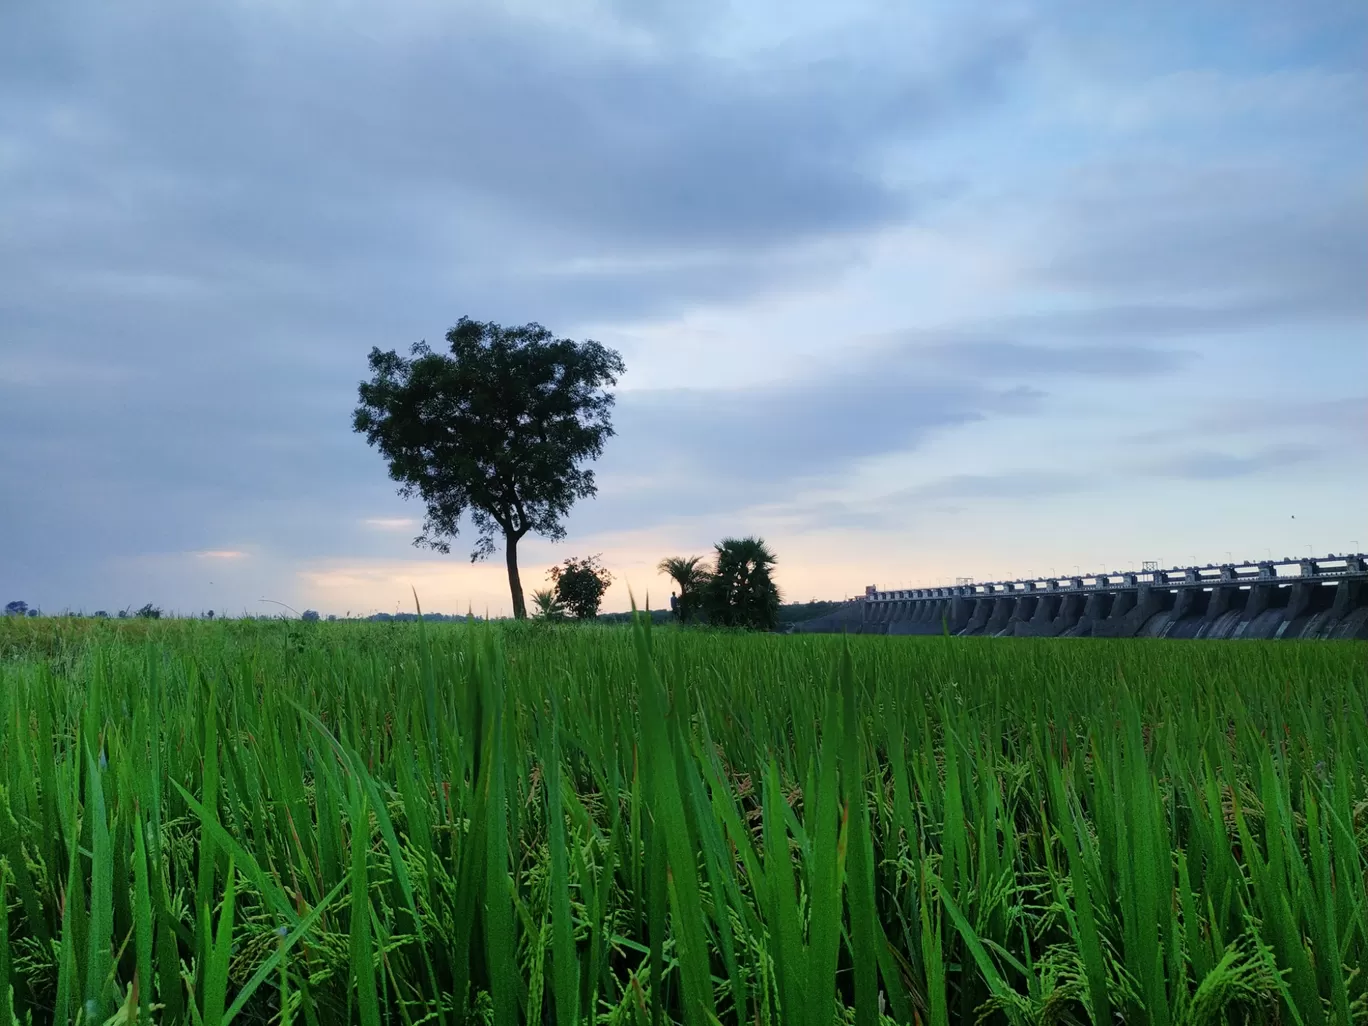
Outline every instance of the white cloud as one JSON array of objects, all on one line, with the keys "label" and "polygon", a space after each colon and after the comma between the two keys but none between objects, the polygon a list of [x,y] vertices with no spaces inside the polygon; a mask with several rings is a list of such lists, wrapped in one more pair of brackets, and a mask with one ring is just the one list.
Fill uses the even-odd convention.
[{"label": "white cloud", "polygon": [[368,527],[382,531],[405,531],[417,528],[419,520],[409,517],[371,517],[363,519],[362,523]]}]

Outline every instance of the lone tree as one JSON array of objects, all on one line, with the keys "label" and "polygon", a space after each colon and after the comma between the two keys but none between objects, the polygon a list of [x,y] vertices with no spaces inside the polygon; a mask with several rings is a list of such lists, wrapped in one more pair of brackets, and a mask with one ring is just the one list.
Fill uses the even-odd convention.
[{"label": "lone tree", "polygon": [[547,574],[555,582],[555,595],[562,606],[578,619],[585,620],[593,619],[597,615],[602,598],[612,580],[612,574],[599,563],[597,555],[583,558],[567,558],[561,566],[553,567]]},{"label": "lone tree", "polygon": [[619,354],[597,342],[557,339],[538,323],[508,328],[463,317],[446,335],[450,354],[433,352],[424,341],[412,346],[410,359],[374,348],[368,358],[373,377],[361,383],[353,425],[389,462],[389,473],[404,498],[420,497],[427,507],[423,530],[413,543],[447,553],[466,513],[478,531],[471,562],[491,556],[499,534],[503,537],[514,616],[527,617],[518,568],[517,543],[530,532],[556,540],[566,536],[562,521],[575,501],[597,493],[593,471],[582,465],[602,454],[605,440],[614,433],[609,419],[615,396],[607,390],[626,369]]},{"label": "lone tree", "polygon": [[713,572],[704,592],[704,604],[710,622],[717,625],[772,630],[777,626],[780,596],[770,572],[777,559],[761,539],[753,537],[740,539],[730,538],[717,543]]}]

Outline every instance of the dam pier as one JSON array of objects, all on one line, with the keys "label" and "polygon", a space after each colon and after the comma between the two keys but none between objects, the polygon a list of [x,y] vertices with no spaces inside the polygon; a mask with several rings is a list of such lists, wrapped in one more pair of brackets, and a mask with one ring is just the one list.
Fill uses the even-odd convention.
[{"label": "dam pier", "polygon": [[798,626],[797,630],[906,635],[943,634],[1012,637],[1091,637],[1368,639],[1368,556],[1361,554],[1161,569],[1151,562],[1138,571],[976,583],[966,580],[952,586],[884,591],[870,586],[863,596],[834,613]]}]

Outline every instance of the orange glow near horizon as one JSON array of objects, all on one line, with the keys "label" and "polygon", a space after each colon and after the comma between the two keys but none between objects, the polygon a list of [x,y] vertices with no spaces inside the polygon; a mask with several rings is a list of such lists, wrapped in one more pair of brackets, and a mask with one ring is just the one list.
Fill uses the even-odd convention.
[{"label": "orange glow near horizon", "polygon": [[[505,565],[498,557],[475,565],[462,558],[331,562],[302,569],[296,574],[302,602],[324,611],[357,613],[413,611],[415,590],[423,608],[435,612],[511,616],[511,603]],[[950,583],[957,571],[942,558],[924,559],[907,552],[891,552],[854,535],[837,560],[831,540],[800,536],[770,543],[779,557],[774,574],[785,601],[837,600],[862,594],[867,584],[888,588]],[[615,547],[587,548],[598,552],[615,579],[604,597],[603,612],[630,610],[633,598],[639,607],[664,608],[673,584],[655,568],[663,555],[695,553],[643,537]],[[520,567],[521,582],[529,607],[533,591],[550,586],[545,575],[552,561],[525,559]],[[914,565],[918,571],[915,578],[908,572]]]}]

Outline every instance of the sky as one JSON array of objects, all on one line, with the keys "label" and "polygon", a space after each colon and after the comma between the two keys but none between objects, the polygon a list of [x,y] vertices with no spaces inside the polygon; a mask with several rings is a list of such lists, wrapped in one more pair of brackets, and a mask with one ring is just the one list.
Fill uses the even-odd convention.
[{"label": "sky", "polygon": [[1358,0],[1050,0],[992,3],[771,0],[409,0],[405,2],[7,0],[0,8],[0,594],[54,612],[157,604],[170,611],[367,613],[408,609],[511,613],[502,557],[472,565],[468,529],[445,556],[412,547],[424,511],[398,497],[382,460],[349,424],[368,351],[435,342],[463,315],[604,342],[626,360],[596,497],[575,507],[563,542],[524,539],[519,555],[529,593],[565,557],[598,554],[616,577],[604,608],[667,601],[660,557],[705,553],[723,536],[762,535],[777,554],[776,578],[787,600],[846,598],[864,590],[1124,568],[1153,558],[1169,565],[1368,549],[1368,191],[1368,8]]}]

